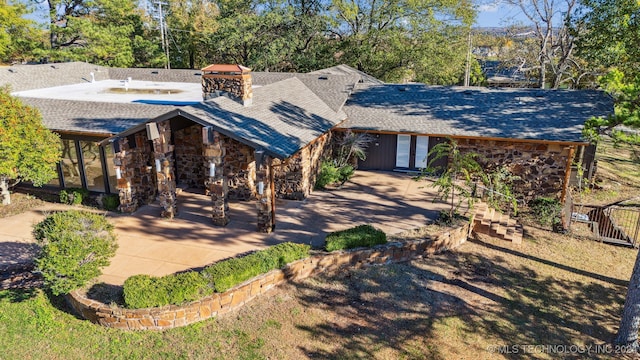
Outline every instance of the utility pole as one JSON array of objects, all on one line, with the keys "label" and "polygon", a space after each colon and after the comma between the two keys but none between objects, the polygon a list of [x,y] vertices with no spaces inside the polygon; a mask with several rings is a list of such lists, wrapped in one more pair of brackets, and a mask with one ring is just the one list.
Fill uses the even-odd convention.
[{"label": "utility pole", "polygon": [[471,59],[472,45],[471,31],[469,31],[468,40],[468,49],[466,61],[465,71],[464,82],[464,86],[469,88],[470,84],[470,68],[471,64],[470,63]]},{"label": "utility pole", "polygon": [[160,26],[161,38],[162,48],[164,53],[166,57],[166,62],[165,69],[171,69],[170,62],[170,57],[169,42],[167,32],[167,27],[165,26],[164,15],[162,7],[164,5],[168,5],[167,3],[159,1],[155,1],[154,3],[158,8],[158,14]]}]

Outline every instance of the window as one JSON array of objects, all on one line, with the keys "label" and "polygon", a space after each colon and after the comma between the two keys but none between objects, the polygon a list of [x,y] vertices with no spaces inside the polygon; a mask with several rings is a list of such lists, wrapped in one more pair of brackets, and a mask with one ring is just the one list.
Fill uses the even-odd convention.
[{"label": "window", "polygon": [[117,181],[115,172],[114,157],[113,144],[107,144],[104,148],[105,151],[106,169],[108,176],[109,188],[111,193],[118,193],[117,187]]},{"label": "window", "polygon": [[61,166],[64,184],[64,187],[68,188],[73,187],[82,187],[82,182],[79,167],[79,160],[77,154],[75,140],[63,139],[62,142],[62,159],[60,164]]},{"label": "window", "polygon": [[84,171],[87,189],[91,191],[101,192],[105,192],[106,189],[99,146],[95,142],[89,141],[78,141],[82,152],[82,158],[84,165]]}]

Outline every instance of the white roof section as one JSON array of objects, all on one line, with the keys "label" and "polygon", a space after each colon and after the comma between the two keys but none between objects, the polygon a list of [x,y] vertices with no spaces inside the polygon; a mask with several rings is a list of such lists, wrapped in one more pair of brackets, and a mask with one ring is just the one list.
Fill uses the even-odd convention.
[{"label": "white roof section", "polygon": [[45,88],[13,92],[12,95],[24,98],[34,98],[79,101],[97,102],[151,104],[162,105],[193,105],[202,101],[202,92],[200,83],[145,81],[132,79],[133,80],[104,80],[92,82],[88,82]]}]

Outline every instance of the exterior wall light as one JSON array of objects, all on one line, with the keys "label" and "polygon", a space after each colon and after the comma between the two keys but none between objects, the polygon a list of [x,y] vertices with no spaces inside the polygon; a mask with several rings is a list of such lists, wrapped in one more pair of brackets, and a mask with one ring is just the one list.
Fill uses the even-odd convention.
[{"label": "exterior wall light", "polygon": [[118,179],[118,180],[122,178],[122,173],[120,168],[118,167],[115,168],[116,179]]},{"label": "exterior wall light", "polygon": [[258,191],[259,195],[263,195],[264,193],[264,182],[262,181],[261,180],[258,184]]},{"label": "exterior wall light", "polygon": [[159,159],[155,159],[155,162],[156,172],[161,172],[162,170],[161,163]]},{"label": "exterior wall light", "polygon": [[209,177],[215,177],[216,167],[215,163],[214,162],[210,162],[209,165]]}]

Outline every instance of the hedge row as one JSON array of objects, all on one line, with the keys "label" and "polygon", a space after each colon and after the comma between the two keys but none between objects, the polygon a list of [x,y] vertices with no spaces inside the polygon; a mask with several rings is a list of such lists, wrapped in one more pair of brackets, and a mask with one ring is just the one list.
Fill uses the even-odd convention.
[{"label": "hedge row", "polygon": [[233,258],[218,262],[207,267],[201,272],[190,272],[178,274],[173,274],[158,278],[145,275],[138,275],[128,278],[124,284],[124,298],[127,308],[142,308],[162,306],[172,304],[177,305],[198,299],[210,294],[214,291],[223,292],[245,281],[274,269],[282,268],[283,266],[296,260],[308,257],[310,248],[307,244],[282,243],[240,258]]},{"label": "hedge row", "polygon": [[356,248],[359,247],[368,247],[380,244],[383,244],[387,242],[386,235],[383,231],[376,229],[370,225],[361,225],[345,230],[334,232],[327,235],[325,247],[327,251],[331,251]]}]

